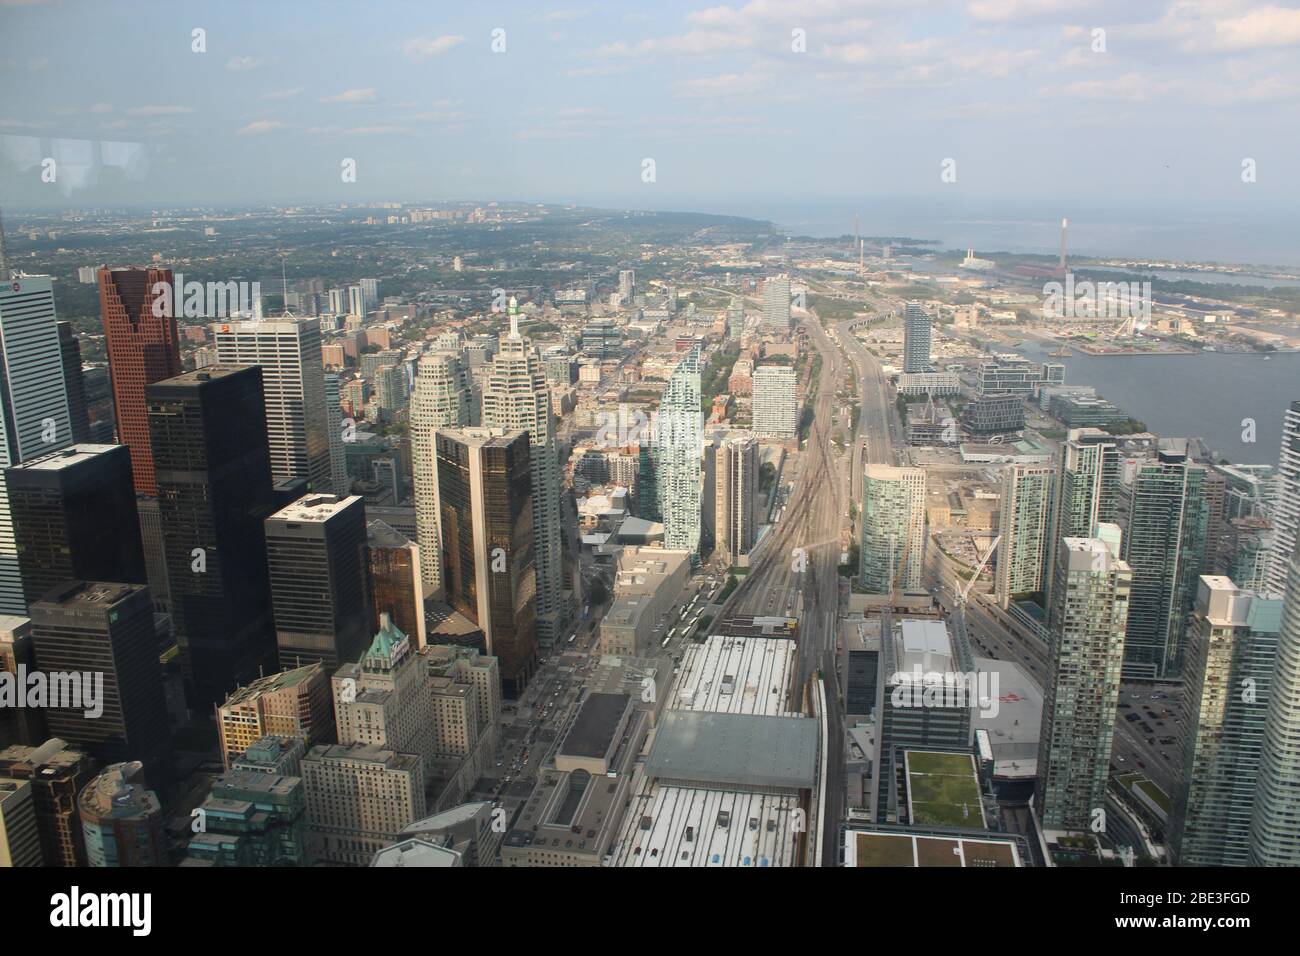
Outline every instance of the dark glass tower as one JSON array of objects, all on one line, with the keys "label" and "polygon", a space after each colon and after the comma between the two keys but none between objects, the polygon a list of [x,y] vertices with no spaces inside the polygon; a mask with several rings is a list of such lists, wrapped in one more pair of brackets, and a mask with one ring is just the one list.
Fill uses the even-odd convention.
[{"label": "dark glass tower", "polygon": [[135,584],[147,584],[129,453],[127,446],[80,444],[5,469],[25,600],[30,605],[69,580],[110,580]]},{"label": "dark glass tower", "polygon": [[[51,592],[30,607],[36,661],[49,680],[54,695],[54,673],[78,674],[83,685],[82,697],[68,706],[55,706],[68,701],[50,700],[46,712],[49,734],[77,746],[102,762],[141,760],[151,778],[166,779],[170,742],[170,733],[153,616],[153,604],[146,586],[131,584],[73,581]],[[95,693],[102,712],[95,717],[84,687],[88,676],[102,673],[102,691]]]},{"label": "dark glass tower", "polygon": [[537,607],[528,433],[522,431],[476,428],[459,430],[438,429],[435,434],[435,479],[438,492],[442,577],[447,603],[478,625],[485,635],[486,653],[499,657],[505,695],[517,698],[535,670],[537,650]]},{"label": "dark glass tower", "polygon": [[203,710],[223,701],[228,692],[276,667],[263,524],[272,511],[273,496],[260,367],[214,365],[152,384],[146,390],[161,525],[174,624],[190,707]]},{"label": "dark glass tower", "polygon": [[265,522],[267,562],[272,596],[276,639],[280,659],[284,667],[299,667],[321,660],[329,671],[359,658],[370,641],[369,578],[365,509],[362,497],[309,494],[271,515]]},{"label": "dark glass tower", "polygon": [[65,388],[67,393],[72,439],[76,444],[92,442],[85,385],[83,376],[80,346],[71,322],[61,320],[57,323]]}]

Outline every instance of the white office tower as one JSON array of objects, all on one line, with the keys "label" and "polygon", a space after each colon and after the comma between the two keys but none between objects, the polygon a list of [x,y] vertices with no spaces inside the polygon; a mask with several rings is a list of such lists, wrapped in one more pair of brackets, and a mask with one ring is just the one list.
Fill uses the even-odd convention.
[{"label": "white office tower", "polygon": [[1042,591],[1049,519],[1049,506],[1054,472],[1050,465],[1008,465],[1003,470],[999,528],[1000,540],[996,556],[996,597],[1005,609],[1016,596]]},{"label": "white office tower", "polygon": [[772,329],[789,330],[791,315],[791,283],[788,275],[769,276],[764,280],[763,299],[763,327]]},{"label": "white office tower", "polygon": [[888,594],[895,590],[917,590],[921,588],[926,543],[925,516],[926,475],[923,469],[870,464],[865,468],[864,479],[860,566],[863,586],[871,593]]},{"label": "white office tower", "polygon": [[635,294],[635,279],[634,270],[621,270],[619,273],[619,296],[622,304],[627,305],[631,304]]},{"label": "white office tower", "polygon": [[426,598],[441,592],[441,553],[438,536],[438,502],[434,468],[434,430],[441,427],[461,428],[471,424],[470,387],[467,373],[457,353],[448,351],[424,352],[419,358],[415,383],[410,405],[410,432],[418,546],[426,559],[420,562]]},{"label": "white office tower", "polygon": [[523,430],[529,434],[535,567],[537,580],[538,644],[548,650],[568,626],[570,615],[564,599],[560,464],[550,395],[541,358],[519,331],[517,308],[511,307],[509,334],[500,337],[500,346],[489,371],[482,398],[482,427],[504,429],[509,432]]},{"label": "white office tower", "polygon": [[[72,436],[51,277],[19,275],[0,286],[0,426],[0,470],[71,444]],[[0,471],[0,613],[25,616],[26,610],[6,483]]]},{"label": "white office tower", "polygon": [[344,289],[331,289],[329,292],[329,311],[332,315],[339,316],[347,314],[347,291]]},{"label": "white office tower", "polygon": [[671,550],[683,550],[695,555],[699,551],[701,526],[701,488],[703,433],[701,405],[700,349],[698,345],[685,355],[674,370],[662,394],[653,447],[657,496],[664,526],[664,546]]},{"label": "white office tower", "polygon": [[926,372],[929,368],[931,363],[932,337],[931,319],[928,313],[916,302],[908,302],[905,307],[904,322],[904,373]]},{"label": "white office tower", "polygon": [[752,434],[737,432],[724,437],[715,452],[715,499],[714,503],[715,545],[731,565],[746,565],[757,536],[758,471],[760,466],[759,443]]},{"label": "white office tower", "polygon": [[1272,684],[1267,700],[1263,743],[1250,834],[1250,865],[1300,867],[1300,547],[1293,553],[1281,621],[1277,655],[1274,663]]},{"label": "white office tower", "polygon": [[317,318],[281,318],[265,321],[236,321],[211,324],[219,364],[252,365],[261,366],[268,443],[273,477],[276,482],[298,478],[307,479],[313,491],[332,488],[328,422],[319,323]]},{"label": "white office tower", "polygon": [[337,373],[327,372],[324,377],[324,386],[326,406],[326,417],[329,440],[330,474],[333,493],[340,496],[348,496],[351,492],[351,480],[347,471],[344,437],[343,411],[341,405],[340,379]]},{"label": "white office tower", "polygon": [[1273,547],[1270,555],[1267,581],[1269,590],[1284,594],[1293,551],[1300,542],[1300,400],[1291,402],[1286,412],[1278,467],[1275,481],[1276,495],[1270,516],[1273,526]]},{"label": "white office tower", "polygon": [[370,304],[363,289],[359,284],[354,286],[349,286],[347,290],[348,296],[348,313],[352,315],[359,316],[363,318],[367,315]]},{"label": "white office tower", "polygon": [[1243,866],[1249,863],[1249,829],[1257,784],[1267,708],[1277,654],[1282,605],[1281,597],[1240,590],[1227,576],[1200,576],[1193,612],[1188,623],[1183,672],[1182,698],[1184,718],[1182,778],[1175,792],[1168,834],[1177,864],[1185,866]]},{"label": "white office tower", "polygon": [[759,435],[784,439],[794,438],[797,434],[798,426],[797,375],[793,367],[774,365],[761,365],[755,369],[751,377],[752,401],[752,430]]},{"label": "white office tower", "polygon": [[1127,564],[1118,557],[1118,528],[1102,526],[1106,533],[1092,538],[1064,537],[1055,550],[1057,584],[1049,614],[1049,652],[1037,765],[1035,809],[1044,830],[1088,832],[1104,812],[1116,718],[1132,575]]}]

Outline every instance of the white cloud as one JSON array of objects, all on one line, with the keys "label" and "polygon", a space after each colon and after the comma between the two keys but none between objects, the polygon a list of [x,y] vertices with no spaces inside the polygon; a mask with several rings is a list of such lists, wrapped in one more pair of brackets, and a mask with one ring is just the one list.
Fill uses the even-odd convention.
[{"label": "white cloud", "polygon": [[128,108],[125,112],[132,115],[147,116],[189,114],[195,111],[190,107],[171,105],[146,105]]},{"label": "white cloud", "polygon": [[411,58],[417,60],[440,55],[465,42],[465,37],[460,35],[443,35],[436,37],[416,37],[405,40],[400,46],[402,53]]},{"label": "white cloud", "polygon": [[284,128],[285,124],[281,121],[262,119],[248,123],[237,131],[237,135],[254,135],[273,131],[279,129]]},{"label": "white cloud", "polygon": [[1243,16],[1216,21],[1213,25],[1217,46],[1224,49],[1239,50],[1287,46],[1300,44],[1300,9],[1287,9],[1270,6],[1249,11]]},{"label": "white cloud", "polygon": [[755,94],[765,88],[768,82],[768,76],[748,71],[747,73],[733,73],[694,78],[682,81],[677,86],[678,95],[690,98],[709,98]]},{"label": "white cloud", "polygon": [[373,88],[357,88],[344,91],[338,94],[321,98],[320,103],[335,104],[339,103],[346,104],[374,103],[377,99],[377,90]]},{"label": "white cloud", "polygon": [[239,72],[252,70],[261,65],[262,61],[257,58],[245,55],[231,58],[225,64],[225,70]]}]

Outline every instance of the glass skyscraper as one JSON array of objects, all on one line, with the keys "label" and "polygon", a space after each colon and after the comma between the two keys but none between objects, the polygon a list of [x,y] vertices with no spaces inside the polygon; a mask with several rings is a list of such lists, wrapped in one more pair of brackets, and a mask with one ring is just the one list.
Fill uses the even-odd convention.
[{"label": "glass skyscraper", "polygon": [[703,434],[701,399],[700,350],[698,346],[689,351],[676,366],[662,395],[653,448],[656,476],[656,488],[664,529],[664,546],[669,549],[698,553],[701,533],[701,465]]}]

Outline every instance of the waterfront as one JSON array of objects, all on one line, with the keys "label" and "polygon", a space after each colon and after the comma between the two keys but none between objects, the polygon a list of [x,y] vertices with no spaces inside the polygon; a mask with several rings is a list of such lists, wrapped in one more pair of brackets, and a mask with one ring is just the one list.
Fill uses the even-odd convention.
[{"label": "waterfront", "polygon": [[[1300,399],[1300,353],[1277,353],[1268,358],[1256,353],[1215,353],[1127,356],[1089,356],[1076,353],[1066,359],[1048,356],[1053,344],[1029,340],[1016,347],[1016,351],[1035,361],[1059,362],[1066,366],[1066,384],[1093,385],[1099,394],[1146,423],[1151,432],[1172,437],[1203,437],[1214,451],[1234,462],[1277,464],[1284,413],[1289,402]],[[1242,442],[1243,418],[1255,420],[1255,442]]]}]

